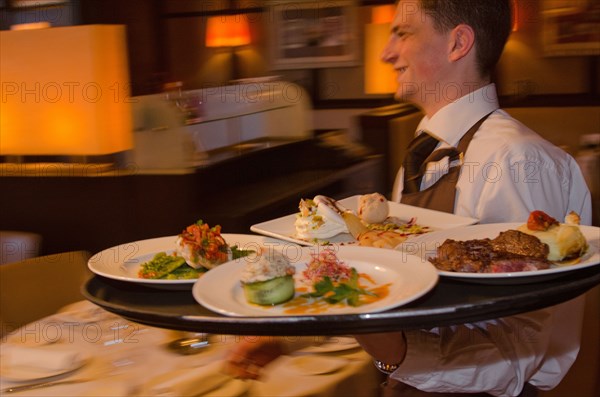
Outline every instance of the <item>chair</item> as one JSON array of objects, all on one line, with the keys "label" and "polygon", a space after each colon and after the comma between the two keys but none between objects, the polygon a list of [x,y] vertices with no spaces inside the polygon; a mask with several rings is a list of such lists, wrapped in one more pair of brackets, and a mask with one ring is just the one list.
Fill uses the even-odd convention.
[{"label": "chair", "polygon": [[0,265],[20,261],[40,255],[40,248],[42,240],[42,236],[36,233],[22,231],[0,230]]},{"label": "chair", "polygon": [[83,284],[92,274],[87,267],[87,262],[91,255],[86,251],[74,251],[32,258],[0,266],[0,335],[4,335],[28,323],[54,313],[63,306],[83,299],[80,289]]}]

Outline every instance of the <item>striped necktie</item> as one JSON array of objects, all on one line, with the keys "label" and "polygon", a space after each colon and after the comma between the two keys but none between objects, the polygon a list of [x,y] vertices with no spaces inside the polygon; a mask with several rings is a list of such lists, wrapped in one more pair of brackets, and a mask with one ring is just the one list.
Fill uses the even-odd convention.
[{"label": "striped necktie", "polygon": [[424,161],[433,151],[439,142],[438,140],[424,131],[414,138],[408,146],[406,155],[403,162],[404,174],[404,186],[403,193],[412,193],[420,191],[421,180],[423,176],[422,167]]}]

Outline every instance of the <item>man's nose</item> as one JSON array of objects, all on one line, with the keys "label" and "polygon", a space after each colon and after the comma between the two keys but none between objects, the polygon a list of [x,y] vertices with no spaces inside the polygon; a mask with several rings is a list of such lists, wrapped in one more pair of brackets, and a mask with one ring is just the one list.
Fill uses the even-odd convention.
[{"label": "man's nose", "polygon": [[382,62],[387,63],[393,63],[397,57],[391,45],[391,41],[389,40],[386,44],[380,55],[380,58]]}]

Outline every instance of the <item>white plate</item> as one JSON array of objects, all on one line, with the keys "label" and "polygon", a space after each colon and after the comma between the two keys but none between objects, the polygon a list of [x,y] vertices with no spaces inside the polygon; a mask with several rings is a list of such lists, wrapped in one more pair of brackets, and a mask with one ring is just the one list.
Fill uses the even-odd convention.
[{"label": "white plate", "polygon": [[[350,246],[336,246],[337,257],[351,267],[355,268],[360,273],[366,273],[373,279],[376,285],[390,284],[388,296],[375,302],[356,307],[348,306],[333,306],[319,313],[307,313],[307,315],[352,314],[384,311],[410,302],[422,296],[433,288],[439,277],[434,266],[418,257],[399,251],[378,249],[378,248]],[[241,259],[224,264],[208,272],[194,284],[192,292],[196,301],[212,311],[229,316],[289,316],[283,305],[265,306],[251,304],[246,301],[240,281],[241,273],[245,263]],[[324,248],[316,246],[301,248],[295,245],[296,251],[290,249],[283,252],[296,267],[296,285],[300,285],[301,276],[310,258],[310,254]]]},{"label": "white plate", "polygon": [[18,382],[27,382],[37,380],[42,380],[68,374],[77,370],[89,363],[90,359],[89,357],[84,357],[80,360],[74,361],[71,365],[66,368],[60,369],[47,369],[24,366],[15,366],[2,362],[0,365],[0,370],[3,379]]},{"label": "white plate", "polygon": [[[443,271],[438,270],[441,276],[468,281],[482,283],[518,283],[537,282],[556,277],[568,272],[600,264],[600,228],[581,225],[580,229],[588,241],[589,247],[588,252],[582,257],[578,263],[571,265],[560,265],[547,269],[518,272],[492,273],[467,273]],[[501,223],[497,224],[486,224],[469,226],[461,228],[433,232],[416,237],[409,242],[403,244],[402,249],[409,254],[415,254],[426,260],[435,256],[437,248],[447,239],[462,241],[474,239],[493,238],[497,237],[500,232],[517,228],[524,223]]]},{"label": "white plate", "polygon": [[[100,252],[91,257],[88,262],[89,269],[95,274],[117,280],[141,284],[152,287],[173,289],[182,288],[190,288],[198,279],[171,280],[138,278],[138,273],[142,264],[151,260],[156,253],[163,252],[172,253],[175,249],[175,243],[177,236],[162,237],[132,242],[113,247]],[[275,247],[284,243],[283,242],[256,235],[234,234],[221,234],[229,246],[235,245],[240,249],[256,250],[261,246],[268,244]]]},{"label": "white plate", "polygon": [[241,379],[232,379],[231,381],[227,382],[218,388],[198,396],[196,397],[224,397],[222,396],[234,397],[246,395],[246,392],[250,386],[250,383]]},{"label": "white plate", "polygon": [[214,397],[225,396],[234,397],[244,395],[251,384],[243,380],[234,378],[220,373],[223,363],[214,357],[212,359],[208,364],[195,367],[196,368],[181,368],[159,374],[142,385],[138,395],[143,396],[150,396],[154,395],[169,396],[181,395],[199,397]]},{"label": "white plate", "polygon": [[[412,218],[416,218],[416,222],[423,226],[429,226],[433,230],[446,229],[474,224],[479,221],[473,218],[463,217],[448,213],[421,208],[393,202],[389,201],[389,216],[397,217],[408,222]],[[296,219],[297,213],[257,224],[251,226],[251,231],[268,236],[303,245],[312,245],[314,242],[300,239],[296,236],[294,223]],[[360,195],[356,195],[337,201],[342,205],[348,209],[356,212],[358,208],[358,204]],[[349,233],[343,233],[324,240],[330,243],[349,243],[356,241]]]},{"label": "white plate", "polygon": [[[244,380],[231,378],[230,380],[225,380],[214,388],[212,388],[204,393],[194,394],[194,397],[223,397],[221,396],[235,397],[245,395],[245,394],[251,384]],[[146,396],[150,396],[157,392],[152,389],[164,382],[169,382],[173,377],[187,374],[194,369],[186,368],[184,369],[180,369],[170,372],[159,374],[143,385],[139,395]],[[171,390],[168,389],[164,392],[159,395],[176,395],[175,390]]]}]

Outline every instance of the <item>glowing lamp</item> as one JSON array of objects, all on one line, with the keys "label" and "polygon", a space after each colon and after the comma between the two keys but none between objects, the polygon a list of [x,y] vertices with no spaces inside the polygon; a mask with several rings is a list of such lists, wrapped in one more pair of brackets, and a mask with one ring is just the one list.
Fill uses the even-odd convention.
[{"label": "glowing lamp", "polygon": [[39,155],[92,156],[112,154],[133,148],[132,119],[130,106],[128,68],[126,50],[125,27],[117,25],[86,25],[30,30],[0,31],[0,46],[2,53],[0,60],[1,97],[0,106],[0,155],[18,156]]},{"label": "glowing lamp", "polygon": [[384,94],[395,93],[397,86],[397,76],[391,65],[383,62],[381,56],[390,35],[390,28],[394,15],[395,9],[395,5],[373,6],[371,16],[371,23],[365,24],[365,58],[364,69],[365,73],[364,84],[365,93],[370,94]]},{"label": "glowing lamp", "polygon": [[240,78],[240,62],[236,53],[236,47],[251,44],[251,38],[247,14],[237,14],[235,15],[224,15],[207,18],[206,35],[206,39],[205,43],[207,47],[218,48],[226,48],[230,51],[231,65],[231,80],[235,80]]},{"label": "glowing lamp", "polygon": [[211,17],[207,18],[206,39],[206,47],[236,47],[250,44],[251,40],[250,31],[247,16],[239,14],[241,15],[226,15]]},{"label": "glowing lamp", "polygon": [[378,24],[387,24],[391,23],[395,14],[396,9],[396,5],[391,4],[389,5],[376,6],[372,8],[371,17],[371,23]]}]

